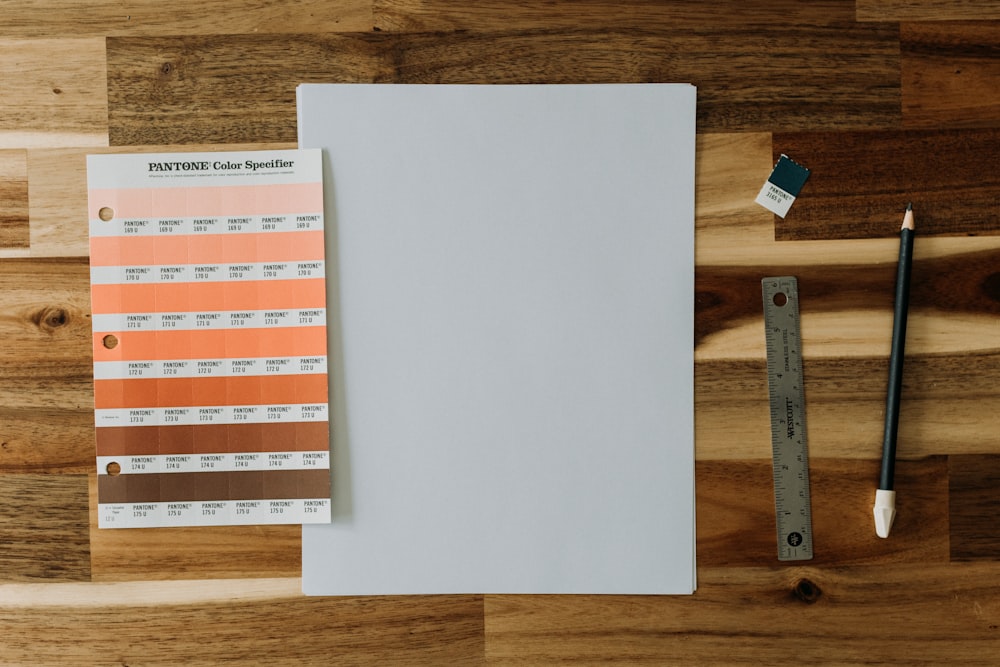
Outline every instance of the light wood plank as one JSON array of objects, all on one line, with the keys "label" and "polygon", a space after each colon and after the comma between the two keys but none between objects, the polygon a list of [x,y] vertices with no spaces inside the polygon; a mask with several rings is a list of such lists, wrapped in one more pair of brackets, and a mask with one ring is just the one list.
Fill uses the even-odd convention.
[{"label": "light wood plank", "polygon": [[22,255],[29,245],[27,153],[22,150],[0,150],[0,257]]},{"label": "light wood plank", "polygon": [[4,342],[1,353],[0,394],[4,397],[0,412],[0,420],[4,425],[0,455],[0,472],[81,472],[89,470],[93,464],[93,404],[88,263],[86,259],[68,258],[57,260],[31,259],[10,259],[0,262],[0,337]]},{"label": "light wood plank", "polygon": [[195,144],[183,146],[137,146],[101,148],[79,148],[37,149],[28,152],[28,171],[30,199],[31,241],[31,255],[39,257],[84,257],[89,255],[87,212],[87,194],[86,155],[123,152],[136,153],[194,151],[269,150],[295,148],[297,144],[288,142],[272,144]]},{"label": "light wood plank", "polygon": [[898,564],[823,569],[806,565],[766,568],[699,568],[699,589],[693,597],[537,596],[486,596],[487,659],[494,663],[599,665],[614,661],[630,664],[751,665],[801,664],[812,665],[991,665],[1000,651],[1000,587],[993,567],[980,564]]},{"label": "light wood plank", "polygon": [[1000,560],[1000,524],[996,521],[997,508],[1000,501],[1000,456],[993,455],[949,457],[949,504],[951,527],[951,556],[953,560]]},{"label": "light wood plank", "polygon": [[374,0],[375,25],[379,30],[405,32],[454,31],[461,30],[486,32],[507,30],[544,29],[571,29],[585,25],[605,29],[635,29],[642,30],[711,25],[726,23],[741,25],[758,22],[764,17],[776,23],[789,25],[854,20],[854,0],[823,0],[805,3],[788,0],[753,0],[729,4],[724,11],[719,11],[717,5],[699,0],[674,0],[668,3],[657,0],[573,0],[569,2],[533,2],[529,0],[487,0],[471,3],[442,0]]},{"label": "light wood plank", "polygon": [[68,0],[4,0],[4,32],[11,36],[36,38],[41,37],[127,35],[218,35],[248,33],[302,33],[340,31],[370,31],[372,27],[371,0],[295,0],[260,2],[232,2],[228,0],[176,0],[166,3],[155,0],[94,0],[84,3]]},{"label": "light wood plank", "polygon": [[104,40],[100,38],[41,38],[28,40],[6,39],[10,34],[6,29],[11,17],[5,3],[3,22],[5,27],[0,44],[0,102],[4,111],[0,116],[0,148],[31,148],[47,146],[107,146],[107,126],[108,112]]},{"label": "light wood plank", "polygon": [[297,579],[264,579],[44,585],[14,584],[0,585],[0,663],[12,665],[119,664],[213,666],[226,663],[279,665],[380,664],[480,665],[484,656],[483,599],[475,596],[430,596],[347,598],[306,598],[300,594],[301,581]]},{"label": "light wood plank", "polygon": [[[814,549],[813,567],[885,563],[945,563],[949,561],[948,469],[946,457],[933,457],[913,462],[901,461],[895,473],[899,512],[890,541],[875,536],[872,510],[879,473],[879,461],[832,459],[811,456],[809,465]],[[769,438],[765,432],[758,443],[767,453],[767,460],[745,461],[701,461],[696,465],[697,539],[697,561],[700,568],[720,566],[733,567],[778,565],[775,526],[775,515]]]},{"label": "light wood plank", "polygon": [[[0,476],[0,581],[88,581],[90,576],[89,541],[88,537],[86,476],[80,475],[11,474],[11,470],[3,470]],[[6,442],[0,445],[0,457],[6,458]],[[8,658],[0,649],[0,663]]]},{"label": "light wood plank", "polygon": [[1000,67],[996,54],[1000,44],[1000,23],[981,21],[977,22],[952,22],[904,23],[901,27],[901,77],[903,124],[906,128],[950,129],[985,127],[994,127],[1000,124],[1000,90],[996,85]]},{"label": "light wood plank", "polygon": [[1000,18],[1000,3],[996,0],[857,0],[857,21],[943,21],[966,20],[988,20]]},{"label": "light wood plank", "polygon": [[[989,454],[997,452],[996,441],[981,434],[994,428],[997,391],[985,373],[998,367],[1000,354],[908,356],[904,380],[901,420],[897,457],[901,460],[915,460],[939,454]],[[888,357],[888,352],[878,359],[805,358],[804,366],[810,454],[815,457],[874,459],[881,455]],[[699,460],[753,459],[770,458],[769,422],[764,359],[754,361],[696,363],[696,455]],[[803,351],[812,349],[804,334]],[[759,337],[763,339],[761,322]]]}]

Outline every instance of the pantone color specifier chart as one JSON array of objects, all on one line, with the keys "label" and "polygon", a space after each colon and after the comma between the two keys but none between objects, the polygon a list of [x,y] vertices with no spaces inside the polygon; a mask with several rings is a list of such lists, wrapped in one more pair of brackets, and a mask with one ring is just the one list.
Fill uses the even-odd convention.
[{"label": "pantone color specifier chart", "polygon": [[99,521],[101,528],[329,522],[330,518],[330,475],[322,158],[319,149],[210,153],[90,155],[87,160]]}]

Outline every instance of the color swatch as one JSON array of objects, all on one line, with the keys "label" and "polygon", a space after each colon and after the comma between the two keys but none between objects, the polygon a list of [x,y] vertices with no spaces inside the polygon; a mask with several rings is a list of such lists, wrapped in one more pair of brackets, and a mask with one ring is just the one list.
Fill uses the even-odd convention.
[{"label": "color swatch", "polygon": [[321,150],[253,152],[97,155],[87,156],[99,523],[102,528],[329,522],[330,518],[330,479],[323,195]]},{"label": "color swatch", "polygon": [[759,192],[755,202],[766,208],[782,218],[786,217],[791,207],[810,174],[810,170],[793,161],[786,155],[782,154],[771,173]]}]

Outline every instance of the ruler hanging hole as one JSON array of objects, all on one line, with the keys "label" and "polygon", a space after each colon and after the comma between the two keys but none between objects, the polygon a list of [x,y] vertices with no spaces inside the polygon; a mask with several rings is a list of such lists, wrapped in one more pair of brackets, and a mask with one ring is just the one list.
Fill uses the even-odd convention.
[{"label": "ruler hanging hole", "polygon": [[776,306],[781,307],[787,304],[788,300],[786,294],[782,292],[777,292],[773,297],[773,302]]},{"label": "ruler hanging hole", "polygon": [[119,341],[117,337],[112,334],[108,334],[103,337],[102,342],[105,348],[109,349],[113,349],[118,346]]},{"label": "ruler hanging hole", "polygon": [[109,207],[101,207],[98,213],[100,219],[106,222],[111,221],[114,217],[115,213],[113,209]]},{"label": "ruler hanging hole", "polygon": [[109,462],[106,466],[106,473],[112,476],[116,476],[120,474],[121,470],[121,466],[118,462]]}]

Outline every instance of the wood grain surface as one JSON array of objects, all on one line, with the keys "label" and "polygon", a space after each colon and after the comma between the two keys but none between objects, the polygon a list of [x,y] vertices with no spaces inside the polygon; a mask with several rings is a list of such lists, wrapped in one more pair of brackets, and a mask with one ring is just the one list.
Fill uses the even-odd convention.
[{"label": "wood grain surface", "polygon": [[[965,0],[678,0],[566,0],[561,2],[416,0],[179,0],[170,4],[148,0],[8,0],[0,13],[0,493],[0,665],[441,664],[804,664],[995,665],[1000,654],[1000,384],[1000,231],[996,161],[1000,148],[1000,3]],[[692,596],[442,596],[307,598],[300,593],[301,530],[294,526],[99,531],[96,522],[85,154],[99,152],[286,148],[296,141],[295,86],[300,82],[408,83],[693,82],[697,87],[695,390],[698,591]],[[816,556],[812,562],[788,564],[776,560],[760,279],[777,274],[799,277]],[[898,230],[907,200],[918,215],[897,472],[899,517],[889,540],[876,538],[870,511],[879,470]],[[752,201],[781,152],[811,168],[812,175],[785,220]]]},{"label": "wood grain surface", "polygon": [[972,236],[998,233],[1000,226],[995,207],[1000,199],[1000,176],[989,166],[1000,152],[1000,130],[990,128],[973,130],[861,132],[774,134],[774,160],[782,153],[793,155],[813,172],[808,182],[810,194],[786,218],[775,218],[775,236],[780,240],[798,240],[897,237],[907,201],[915,202],[915,214],[921,237],[941,235]]},{"label": "wood grain surface", "polygon": [[994,20],[980,22],[904,23],[901,30],[901,85],[905,128],[950,129],[976,127],[996,127],[1000,118],[1000,91],[995,84],[1000,68],[997,58],[1000,47],[1000,26]]},{"label": "wood grain surface", "polygon": [[0,150],[0,252],[7,256],[22,254],[17,251],[29,248],[27,153],[25,150]]}]

